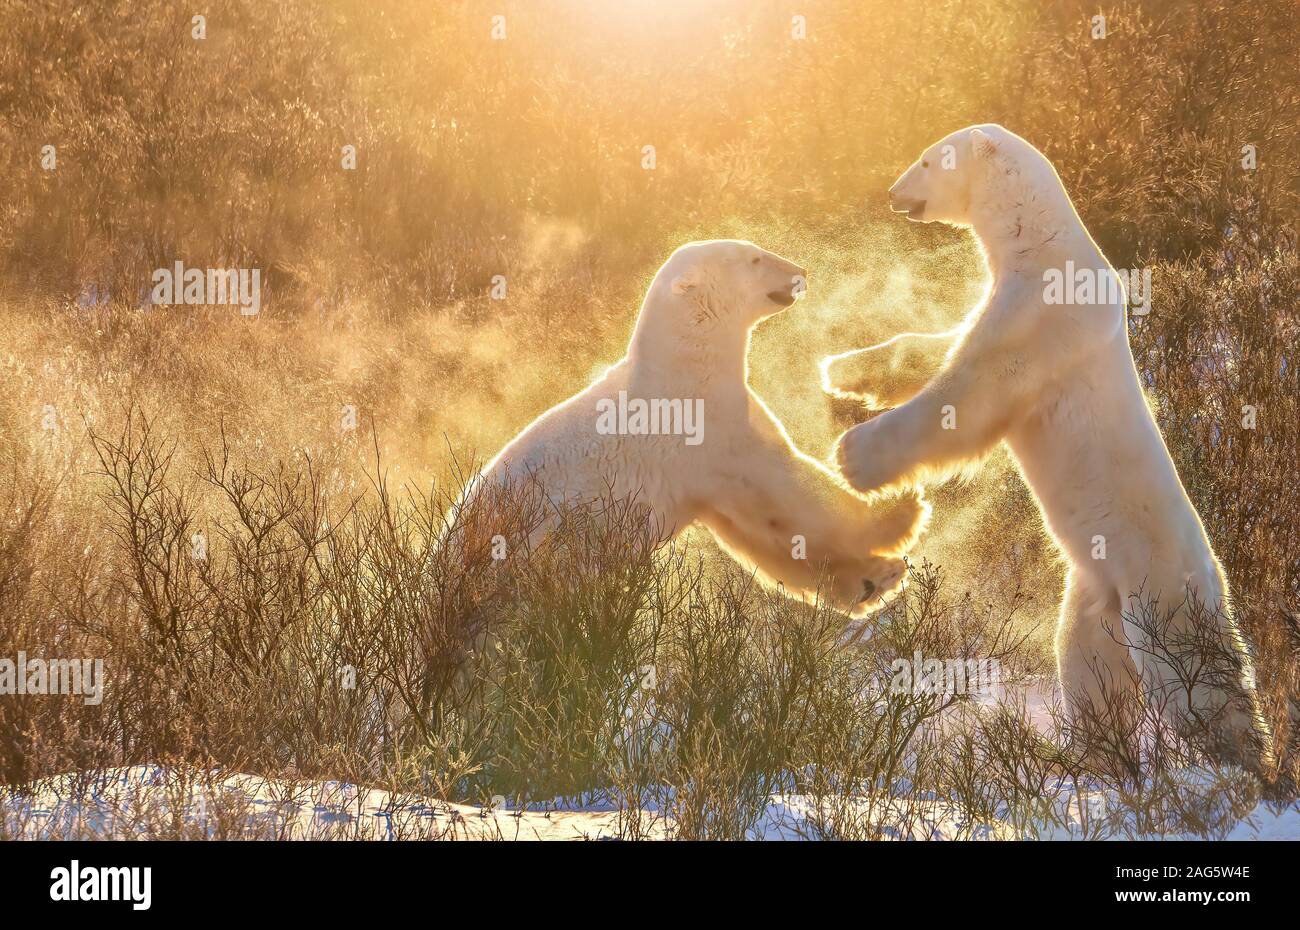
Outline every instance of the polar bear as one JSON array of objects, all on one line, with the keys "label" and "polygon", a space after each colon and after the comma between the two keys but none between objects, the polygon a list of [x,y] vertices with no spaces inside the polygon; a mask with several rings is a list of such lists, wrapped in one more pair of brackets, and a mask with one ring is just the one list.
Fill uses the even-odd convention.
[{"label": "polar bear", "polygon": [[[877,407],[901,405],[847,431],[837,442],[836,461],[851,486],[865,492],[923,483],[971,470],[998,442],[1006,442],[1070,568],[1055,641],[1058,671],[1068,709],[1078,718],[1086,703],[1100,710],[1102,693],[1117,690],[1152,695],[1169,716],[1218,713],[1219,732],[1234,741],[1259,734],[1256,714],[1240,700],[1228,701],[1233,681],[1184,686],[1164,655],[1153,655],[1143,630],[1129,619],[1142,615],[1139,600],[1156,600],[1174,638],[1188,630],[1196,601],[1219,616],[1223,631],[1237,651],[1245,691],[1253,697],[1253,672],[1237,631],[1228,618],[1228,585],[1144,397],[1128,341],[1124,287],[1079,218],[1053,166],[1032,145],[997,124],[958,130],[928,148],[890,189],[891,208],[912,220],[941,222],[973,229],[993,277],[985,296],[954,332],[941,334],[906,334],[872,349],[824,360],[824,381],[832,391],[870,397]],[[893,377],[872,380],[891,359],[902,360]],[[1063,274],[1080,283],[1077,293],[1062,294]]]},{"label": "polar bear", "polygon": [[872,611],[902,585],[907,567],[900,556],[916,541],[929,510],[919,494],[861,497],[851,492],[831,469],[797,450],[779,421],[747,386],[747,353],[751,330],[759,321],[793,304],[804,288],[804,269],[746,241],[703,241],[680,246],[658,271],[648,289],[625,357],[586,389],[542,414],[492,459],[466,493],[526,480],[540,486],[550,502],[577,503],[636,497],[666,536],[676,536],[696,520],[707,527],[732,557],[798,597],[813,599],[819,579],[826,581],[825,600],[856,617]]}]

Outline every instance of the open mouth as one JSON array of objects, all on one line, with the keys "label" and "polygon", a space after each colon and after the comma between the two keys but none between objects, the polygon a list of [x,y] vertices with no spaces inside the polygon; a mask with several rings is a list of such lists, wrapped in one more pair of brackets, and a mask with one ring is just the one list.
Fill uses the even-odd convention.
[{"label": "open mouth", "polygon": [[926,200],[908,199],[901,199],[891,202],[891,211],[905,215],[910,219],[916,220],[922,218],[926,204]]},{"label": "open mouth", "polygon": [[796,298],[792,291],[786,291],[778,290],[770,292],[766,295],[768,299],[781,306],[786,307],[794,303]]}]

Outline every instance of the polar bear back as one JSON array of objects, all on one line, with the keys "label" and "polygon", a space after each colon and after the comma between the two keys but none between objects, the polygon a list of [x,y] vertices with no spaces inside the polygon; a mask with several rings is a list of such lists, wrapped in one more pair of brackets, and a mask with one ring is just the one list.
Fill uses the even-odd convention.
[{"label": "polar bear back", "polygon": [[483,478],[498,484],[535,480],[555,505],[591,503],[602,500],[632,498],[652,509],[667,531],[680,530],[691,519],[684,482],[668,480],[681,472],[675,464],[685,449],[681,435],[630,435],[598,432],[599,402],[616,403],[629,384],[629,362],[625,359],[609,369],[604,376],[581,392],[542,414],[518,435],[483,470]]}]

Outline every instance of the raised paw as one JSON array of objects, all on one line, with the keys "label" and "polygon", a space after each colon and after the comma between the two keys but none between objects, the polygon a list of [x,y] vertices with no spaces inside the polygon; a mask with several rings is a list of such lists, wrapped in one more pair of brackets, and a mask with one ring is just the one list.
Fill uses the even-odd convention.
[{"label": "raised paw", "polygon": [[823,390],[834,396],[859,400],[871,409],[881,410],[899,406],[915,395],[940,369],[957,333],[953,331],[944,333],[902,333],[874,346],[825,358],[821,364]]},{"label": "raised paw", "polygon": [[860,617],[878,610],[887,603],[888,598],[903,587],[907,573],[907,563],[900,558],[867,554],[860,557],[845,560],[831,567],[831,587],[828,592],[828,599],[838,608],[854,617]]},{"label": "raised paw", "polygon": [[908,488],[894,495],[878,499],[873,505],[871,511],[874,541],[871,547],[874,551],[895,555],[903,555],[915,545],[929,522],[930,509],[920,488]]},{"label": "raised paw", "polygon": [[827,358],[822,361],[822,385],[825,392],[834,396],[859,400],[871,409],[884,409],[887,405],[879,389],[879,364],[872,364],[872,350],[860,350]]},{"label": "raised paw", "polygon": [[860,585],[857,599],[849,613],[857,616],[877,610],[884,605],[889,596],[896,593],[902,588],[907,575],[907,563],[900,558],[869,556],[865,561],[863,574],[857,579]]},{"label": "raised paw", "polygon": [[882,418],[879,417],[854,427],[842,434],[837,442],[834,455],[837,467],[847,482],[856,490],[864,492],[873,491],[890,485],[898,476],[894,452],[877,436]]}]

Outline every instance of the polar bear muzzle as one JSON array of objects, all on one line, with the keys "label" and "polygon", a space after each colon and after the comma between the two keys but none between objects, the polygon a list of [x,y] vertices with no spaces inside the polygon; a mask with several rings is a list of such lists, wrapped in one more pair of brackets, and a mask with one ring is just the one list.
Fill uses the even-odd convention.
[{"label": "polar bear muzzle", "polygon": [[766,295],[768,299],[783,307],[791,306],[797,298],[794,292],[794,284],[789,290],[775,290],[770,292]]},{"label": "polar bear muzzle", "polygon": [[904,214],[910,219],[919,220],[923,218],[926,200],[899,196],[890,194],[890,206],[892,212]]},{"label": "polar bear muzzle", "polygon": [[807,290],[807,273],[805,269],[787,260],[781,259],[777,256],[771,256],[781,263],[781,270],[788,274],[788,281],[784,286],[767,292],[766,296],[768,300],[782,307],[787,307],[791,305]]}]

